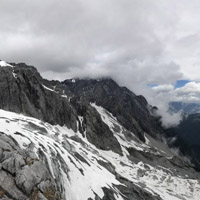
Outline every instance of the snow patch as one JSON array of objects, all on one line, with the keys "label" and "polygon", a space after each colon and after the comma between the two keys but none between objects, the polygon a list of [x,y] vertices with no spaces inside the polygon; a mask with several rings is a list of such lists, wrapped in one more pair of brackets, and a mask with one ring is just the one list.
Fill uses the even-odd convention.
[{"label": "snow patch", "polygon": [[[89,146],[83,146],[79,143],[69,138],[78,134],[69,129],[66,127],[57,126],[53,126],[47,123],[42,122],[39,120],[30,117],[26,117],[22,115],[0,110],[0,121],[1,131],[15,139],[22,149],[26,149],[31,143],[35,145],[33,150],[39,159],[38,149],[42,150],[46,158],[51,174],[55,179],[58,172],[53,161],[55,158],[56,154],[63,159],[60,164],[60,173],[62,173],[63,181],[67,199],[72,200],[81,200],[90,198],[94,198],[96,193],[101,199],[104,195],[102,187],[113,188],[113,184],[118,185],[121,183],[116,180],[115,176],[106,169],[98,164],[97,160],[101,159],[98,155],[93,154],[96,150]],[[30,125],[34,124],[34,132]],[[78,155],[83,158],[80,159],[74,155]],[[82,117],[78,118],[82,121]],[[60,162],[58,159],[56,162]],[[68,172],[65,170],[68,169]],[[71,191],[71,193],[67,192]]]},{"label": "snow patch", "polygon": [[[42,85],[44,89],[48,90],[52,92],[59,93],[55,91],[55,90],[48,87],[44,85]],[[55,87],[54,86],[54,88],[55,88]]]},{"label": "snow patch", "polygon": [[14,78],[16,79],[17,78],[17,74],[15,72],[14,74],[14,70],[12,73]]},{"label": "snow patch", "polygon": [[[135,163],[128,159],[127,152],[124,148],[124,155],[122,156],[111,151],[106,151],[98,149],[87,141],[87,138],[83,138],[79,132],[75,133],[73,130],[69,129],[65,126],[62,127],[58,125],[54,126],[36,119],[18,114],[2,110],[0,110],[0,122],[1,132],[14,138],[22,149],[26,149],[29,150],[29,144],[34,143],[33,150],[37,157],[39,157],[38,149],[43,151],[52,176],[63,184],[66,198],[68,200],[86,200],[89,198],[95,199],[95,192],[101,199],[104,194],[102,188],[104,187],[111,188],[116,192],[114,195],[116,200],[124,200],[123,195],[113,186],[121,184],[116,178],[114,172],[113,174],[104,167],[98,163],[100,160],[106,163],[111,162],[115,167],[116,173],[132,182],[139,187],[149,192],[153,195],[160,195],[163,200],[178,200],[182,199],[189,200],[200,200],[200,185],[198,180],[192,179],[185,175],[184,177],[174,175],[172,171],[161,166],[154,167],[143,162]],[[147,143],[143,145],[136,142],[127,141],[122,137],[121,129],[115,134],[120,143],[122,148],[127,146],[134,148],[143,148],[143,150],[148,151]],[[116,124],[120,127],[115,118],[104,109],[94,106],[102,113],[102,117],[109,126],[113,128]],[[83,118],[79,115],[79,119],[82,123]],[[72,138],[77,137],[81,142]],[[60,158],[55,160],[55,158]]]},{"label": "snow patch", "polygon": [[13,66],[4,61],[0,61],[0,66],[3,67],[13,67]]}]

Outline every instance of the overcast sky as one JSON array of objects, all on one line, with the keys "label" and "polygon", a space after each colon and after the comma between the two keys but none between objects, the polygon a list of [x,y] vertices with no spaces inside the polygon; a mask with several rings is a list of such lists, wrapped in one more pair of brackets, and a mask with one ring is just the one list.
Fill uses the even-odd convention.
[{"label": "overcast sky", "polygon": [[[28,64],[36,66],[43,76],[50,79],[58,79],[62,80],[73,77],[93,77],[110,76],[116,80],[120,85],[124,85],[138,94],[143,94],[151,104],[157,105],[160,109],[166,124],[180,120],[179,115],[169,116],[165,116],[168,102],[173,100],[190,101],[199,101],[200,83],[200,35],[200,0],[194,0],[86,0],[41,0],[28,1],[26,0],[1,0],[0,13],[0,59],[10,62],[25,62]],[[176,80],[190,80],[182,87],[175,87]]]}]

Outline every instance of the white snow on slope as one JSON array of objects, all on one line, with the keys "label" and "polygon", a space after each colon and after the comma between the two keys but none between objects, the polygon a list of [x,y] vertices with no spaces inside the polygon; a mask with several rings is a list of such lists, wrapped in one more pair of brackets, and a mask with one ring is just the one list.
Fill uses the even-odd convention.
[{"label": "white snow on slope", "polygon": [[[185,177],[180,177],[174,176],[171,171],[165,168],[160,167],[162,166],[153,167],[147,164],[141,162],[134,164],[125,156],[121,157],[113,152],[103,152],[105,158],[115,165],[117,173],[127,178],[131,181],[141,186],[147,190],[152,192],[152,194],[159,194],[163,199],[167,200],[190,199],[195,200],[200,199],[200,180],[188,179]],[[137,150],[142,151],[150,152],[157,155],[165,155],[164,151],[156,149],[157,150],[156,154],[154,147],[150,146],[151,144],[150,137],[146,138],[147,140],[146,144],[142,144],[134,141],[128,141],[123,135],[123,127],[119,124],[117,120],[113,115],[103,108],[93,103],[91,105],[98,111],[101,116],[102,120],[110,127],[121,146],[131,147]],[[117,133],[114,129],[115,125],[120,126],[120,131]],[[124,156],[128,153],[124,152]],[[123,167],[121,163],[125,164]],[[170,160],[173,157],[169,157]]]},{"label": "white snow on slope", "polygon": [[[97,149],[94,145],[90,144],[80,133],[76,133],[67,127],[55,126],[43,122],[39,120],[10,112],[0,110],[0,131],[14,138],[18,143],[22,149],[28,149],[34,144],[33,150],[38,158],[39,156],[38,148],[42,150],[46,157],[52,174],[54,178],[59,178],[64,185],[66,198],[68,200],[86,200],[90,197],[94,199],[96,193],[101,199],[103,196],[103,192],[102,187],[111,188],[115,190],[119,200],[123,200],[123,197],[114,186],[120,184],[113,174],[98,163],[99,160],[106,162],[110,161],[115,167],[117,173],[133,182],[140,187],[154,194],[159,194],[164,200],[200,200],[200,186],[199,181],[185,177],[177,177],[169,170],[158,166],[154,167],[141,162],[135,163],[129,160],[125,151],[123,157],[111,151],[105,151]],[[142,149],[146,151],[150,150],[151,141],[148,142],[148,145],[130,141],[127,145],[126,138],[121,137],[121,129],[115,135],[123,147],[124,146],[132,147],[138,150]],[[116,123],[120,127],[120,125],[112,115],[102,108],[95,105],[92,105],[100,112],[101,116],[109,126],[114,128]],[[75,141],[72,137],[80,138],[82,142]],[[62,177],[57,177],[59,172]],[[62,157],[63,162],[59,161]],[[54,158],[60,156],[60,159]]]},{"label": "white snow on slope", "polygon": [[[116,117],[113,116],[112,113],[109,112],[100,106],[98,106],[94,103],[91,103],[91,106],[95,108],[98,112],[100,115],[103,122],[107,124],[114,134],[114,135],[118,140],[122,147],[132,147],[137,150],[142,151],[146,151],[144,150],[150,151],[151,146],[150,145],[149,147],[150,143],[145,144],[138,139],[137,137],[132,134],[132,138],[133,136],[134,140],[127,140],[124,134],[127,130],[119,124],[119,123],[116,118]],[[119,130],[117,131],[116,132],[116,128],[117,126]]]},{"label": "white snow on slope", "polygon": [[52,89],[44,85],[42,85],[44,89],[48,90],[52,92],[58,93],[59,92],[55,91],[55,89]]},{"label": "white snow on slope", "polygon": [[0,61],[0,67],[5,67],[10,66],[8,67],[13,67],[13,66],[4,61]]},{"label": "white snow on slope", "polygon": [[[56,154],[62,157],[63,160],[66,165],[65,168],[70,170],[67,174],[62,168],[63,183],[66,191],[66,199],[71,200],[86,200],[90,197],[94,199],[94,191],[101,199],[104,194],[101,187],[113,188],[113,184],[120,184],[115,178],[115,176],[107,170],[98,164],[97,160],[105,160],[92,152],[96,151],[90,147],[84,147],[79,143],[68,137],[77,135],[71,130],[65,127],[56,126],[52,126],[48,123],[44,123],[36,119],[1,110],[0,111],[0,123],[1,131],[10,136],[14,138],[18,143],[22,149],[26,149],[32,142],[35,146],[33,150],[38,158],[39,157],[37,149],[42,149],[48,161],[50,168],[52,174],[55,179],[57,171],[57,169],[52,166],[54,166],[52,154]],[[83,158],[86,162],[82,162],[73,154],[77,154]],[[121,194],[116,194],[119,196]]]},{"label": "white snow on slope", "polygon": [[14,66],[11,65],[4,61],[0,61],[0,67],[9,67],[13,68],[12,74],[14,78],[17,78],[17,75],[14,71]]}]

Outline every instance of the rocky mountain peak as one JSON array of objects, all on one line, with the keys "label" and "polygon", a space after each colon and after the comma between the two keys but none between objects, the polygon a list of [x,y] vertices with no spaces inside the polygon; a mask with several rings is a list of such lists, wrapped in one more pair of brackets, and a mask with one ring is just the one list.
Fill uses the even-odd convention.
[{"label": "rocky mountain peak", "polygon": [[2,60],[0,60],[0,67],[13,67],[13,66],[6,62]]},{"label": "rocky mountain peak", "polygon": [[50,81],[42,78],[36,68],[23,63],[17,64],[11,62],[12,67],[8,66],[0,68],[0,123],[1,127],[0,134],[0,198],[23,200],[27,199],[60,200],[120,200],[147,199],[151,200],[172,199],[179,200],[183,195],[187,199],[199,199],[200,185],[197,180],[200,176],[192,167],[190,163],[174,152],[161,140],[165,131],[160,125],[158,118],[151,114],[154,109],[143,96],[135,94],[125,87],[121,87],[113,80],[109,78],[96,79],[72,79],[61,82],[57,81]]},{"label": "rocky mountain peak", "polygon": [[[81,104],[84,102],[86,109],[91,109],[90,103],[95,103],[99,106],[103,107],[113,114],[129,131],[135,132],[142,141],[145,141],[144,137],[144,133],[148,131],[150,135],[157,136],[162,129],[154,116],[152,116],[150,110],[151,108],[144,97],[136,95],[125,87],[121,87],[113,80],[109,78],[104,78],[96,80],[92,79],[76,79],[66,80],[62,82],[56,81],[49,81],[42,78],[35,67],[27,65],[23,63],[16,64],[12,63],[15,69],[5,68],[0,69],[2,72],[0,76],[2,83],[0,86],[3,94],[0,99],[0,105],[2,109],[24,114],[30,116],[55,124],[66,125],[76,131],[77,131],[76,122],[77,116],[79,111],[77,109],[81,99]],[[67,112],[63,112],[64,109]]]},{"label": "rocky mountain peak", "polygon": [[113,114],[127,129],[136,133],[141,140],[145,140],[143,136],[145,131],[147,132],[155,137],[161,133],[157,134],[157,133],[163,131],[159,123],[155,117],[151,115],[151,111],[153,108],[149,105],[144,97],[140,95],[138,96],[136,95],[125,87],[120,87],[116,82],[111,79],[105,78],[107,79],[93,80],[79,80],[75,82],[69,81],[67,80],[62,83],[72,95],[84,97],[87,101],[95,103],[98,105],[103,107]]}]

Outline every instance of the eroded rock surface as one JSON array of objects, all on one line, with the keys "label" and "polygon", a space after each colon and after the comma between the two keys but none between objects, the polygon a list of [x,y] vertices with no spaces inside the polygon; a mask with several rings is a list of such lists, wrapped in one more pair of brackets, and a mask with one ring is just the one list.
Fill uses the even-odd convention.
[{"label": "eroded rock surface", "polygon": [[169,149],[160,139],[163,135],[164,131],[160,125],[159,118],[154,116],[155,107],[150,106],[144,97],[136,95],[126,88],[120,86],[109,78],[97,80],[67,80],[63,82],[44,80],[35,68],[22,63],[0,68],[0,195],[0,199],[15,200],[117,200],[150,200],[173,199],[200,200],[200,192],[199,173],[194,170],[190,162]]},{"label": "eroded rock surface", "polygon": [[[38,160],[35,160],[35,157],[29,157],[26,152],[21,149],[20,148],[13,139],[9,137],[2,133],[0,133],[0,199],[8,199],[23,200],[32,199],[30,200],[37,199],[61,199],[57,190],[56,192],[56,185],[47,168],[43,163]],[[46,192],[52,190],[54,187],[54,197],[48,198]]]}]

